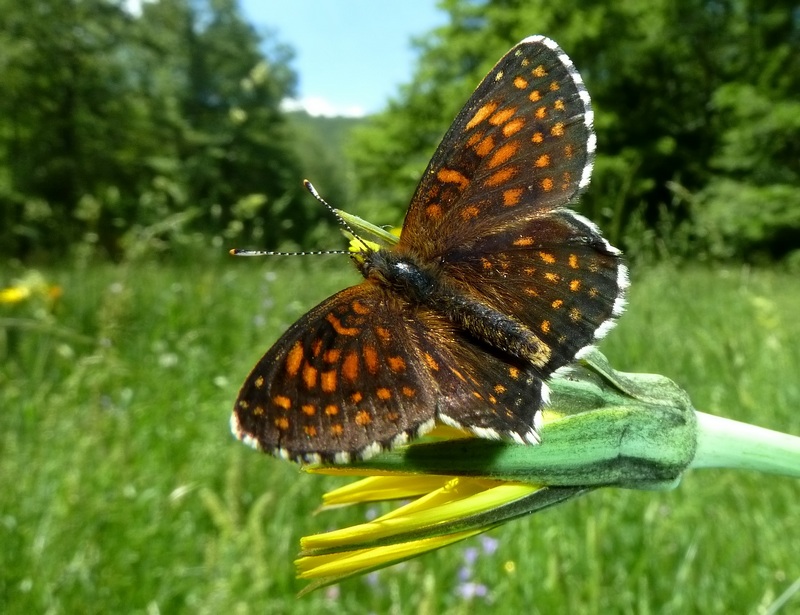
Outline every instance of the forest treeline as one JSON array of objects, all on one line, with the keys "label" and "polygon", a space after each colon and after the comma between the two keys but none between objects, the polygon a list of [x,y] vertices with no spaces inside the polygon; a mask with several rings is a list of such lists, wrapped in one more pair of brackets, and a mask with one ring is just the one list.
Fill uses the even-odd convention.
[{"label": "forest treeline", "polygon": [[645,254],[760,260],[800,254],[800,5],[786,1],[726,0],[646,0],[597,2],[526,0],[442,0],[449,23],[415,40],[420,55],[412,82],[402,86],[383,112],[357,124],[284,114],[279,103],[296,91],[291,52],[274,33],[246,23],[235,0],[153,0],[132,13],[127,2],[107,0],[0,1],[0,254],[25,260],[63,258],[78,247],[100,257],[120,258],[140,242],[172,252],[210,242],[261,247],[335,247],[329,215],[304,192],[300,181],[308,176],[332,203],[379,223],[398,223],[430,155],[457,111],[492,64],[518,40],[535,32],[553,37],[572,58],[587,84],[595,106],[598,150],[594,179],[579,208],[634,257]]}]

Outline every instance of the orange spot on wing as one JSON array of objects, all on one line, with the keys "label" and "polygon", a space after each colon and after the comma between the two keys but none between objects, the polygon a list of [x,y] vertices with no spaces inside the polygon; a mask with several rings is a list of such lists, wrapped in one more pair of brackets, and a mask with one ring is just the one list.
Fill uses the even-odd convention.
[{"label": "orange spot on wing", "polygon": [[540,184],[542,188],[545,192],[548,192],[552,190],[554,186],[554,182],[553,182],[552,178],[546,177],[548,178],[543,178]]},{"label": "orange spot on wing", "polygon": [[441,182],[448,183],[455,183],[462,189],[469,185],[469,179],[465,177],[462,173],[453,169],[443,168],[437,173],[437,177]]},{"label": "orange spot on wing", "polygon": [[442,216],[442,210],[439,204],[431,204],[426,207],[425,211],[428,217],[435,220],[441,220]]},{"label": "orange spot on wing", "polygon": [[519,169],[515,166],[508,166],[494,173],[485,180],[484,185],[488,187],[493,187],[504,184],[517,175]]},{"label": "orange spot on wing", "polygon": [[475,115],[472,118],[466,125],[466,129],[471,129],[482,122],[494,112],[498,106],[498,102],[490,102],[485,105],[476,111]]},{"label": "orange spot on wing", "polygon": [[344,430],[342,425],[340,424],[335,424],[331,425],[329,430],[331,434],[337,437],[339,437],[343,435]]},{"label": "orange spot on wing", "polygon": [[339,360],[341,353],[341,349],[329,349],[323,353],[323,358],[325,362],[330,363],[335,363]]},{"label": "orange spot on wing", "polygon": [[256,388],[259,389],[263,388],[264,382],[265,384],[265,380],[263,376],[259,376],[255,379],[254,383]]},{"label": "orange spot on wing", "polygon": [[535,110],[534,115],[536,118],[541,120],[547,117],[547,108],[544,106],[540,106]]},{"label": "orange spot on wing", "polygon": [[316,387],[317,381],[318,370],[306,362],[303,367],[302,372],[302,377],[306,388],[311,389]]},{"label": "orange spot on wing", "polygon": [[466,221],[474,218],[479,215],[480,211],[477,206],[470,206],[465,208],[464,208],[460,214],[461,218]]},{"label": "orange spot on wing", "polygon": [[551,307],[554,309],[560,309],[563,305],[564,301],[560,299],[556,299],[551,303]]},{"label": "orange spot on wing", "polygon": [[347,353],[341,366],[341,372],[344,377],[351,382],[353,382],[358,378],[359,368],[359,362],[358,355],[353,351]]},{"label": "orange spot on wing", "polygon": [[353,403],[358,403],[362,401],[363,397],[363,396],[360,392],[356,392],[352,394],[350,398]]},{"label": "orange spot on wing", "polygon": [[522,77],[521,76],[517,76],[514,80],[513,82],[515,87],[519,89],[524,89],[528,87],[528,81]]},{"label": "orange spot on wing", "polygon": [[391,370],[396,373],[400,372],[404,372],[406,369],[406,362],[402,357],[398,356],[388,357],[388,363]]},{"label": "orange spot on wing", "polygon": [[539,65],[531,71],[532,75],[538,78],[539,78],[543,77],[547,75],[547,71],[545,69],[543,65]]},{"label": "orange spot on wing", "polygon": [[514,241],[513,245],[521,247],[531,246],[534,243],[533,238],[528,236],[529,237],[522,237]]},{"label": "orange spot on wing", "polygon": [[557,81],[553,81],[549,86],[549,90],[552,91],[558,91],[560,88],[560,86],[558,82]]},{"label": "orange spot on wing", "polygon": [[325,407],[324,411],[327,416],[334,416],[338,414],[339,410],[338,406],[331,404],[330,404]]},{"label": "orange spot on wing", "polygon": [[315,437],[317,434],[317,430],[315,426],[311,425],[306,425],[308,426],[304,426],[304,432],[310,437]]},{"label": "orange spot on wing", "polygon": [[404,396],[409,397],[409,398],[414,397],[416,393],[414,389],[411,387],[407,386],[403,386],[401,390]]},{"label": "orange spot on wing", "polygon": [[548,272],[544,274],[544,278],[549,281],[555,283],[557,283],[560,279],[560,278],[557,274],[550,272]]},{"label": "orange spot on wing", "polygon": [[538,157],[535,161],[533,166],[540,168],[546,167],[550,165],[550,156],[545,154]]},{"label": "orange spot on wing", "polygon": [[516,107],[511,107],[499,111],[490,117],[489,122],[490,123],[497,126],[504,123],[510,119],[517,111]]},{"label": "orange spot on wing", "polygon": [[545,320],[541,322],[540,327],[541,331],[545,333],[549,333],[551,328],[551,323],[547,320]]},{"label": "orange spot on wing", "polygon": [[502,132],[505,137],[509,137],[517,133],[523,128],[525,124],[525,120],[522,118],[518,118],[508,122],[508,123],[503,126]]},{"label": "orange spot on wing", "polygon": [[301,406],[301,408],[302,412],[308,416],[312,416],[316,414],[316,408],[314,405],[310,404],[305,404]]},{"label": "orange spot on wing", "polygon": [[554,105],[554,109],[558,110],[559,111],[564,111],[565,109],[565,105],[563,99],[559,99],[555,101]]},{"label": "orange spot on wing", "polygon": [[375,326],[375,332],[378,337],[381,341],[385,343],[391,341],[391,332],[387,328],[379,326]]},{"label": "orange spot on wing", "polygon": [[574,269],[580,268],[579,267],[579,263],[577,255],[573,254],[570,254],[569,257],[568,262],[570,267]]},{"label": "orange spot on wing", "polygon": [[373,375],[377,373],[379,366],[378,355],[376,350],[373,346],[369,345],[365,345],[363,349],[363,355],[365,364],[368,372]]},{"label": "orange spot on wing", "polygon": [[356,300],[351,303],[351,306],[354,312],[360,315],[366,315],[370,313],[372,309]]},{"label": "orange spot on wing", "polygon": [[368,425],[372,422],[372,418],[368,411],[364,410],[360,410],[362,411],[357,412],[354,418],[355,423],[360,426],[364,426]]},{"label": "orange spot on wing", "polygon": [[514,367],[509,367],[509,376],[513,379],[518,379],[520,375],[520,371],[518,368]]},{"label": "orange spot on wing", "polygon": [[272,400],[275,405],[283,409],[288,411],[291,407],[291,399],[288,397],[280,395],[276,395]]},{"label": "orange spot on wing", "polygon": [[426,364],[431,370],[435,371],[439,371],[439,365],[433,356],[428,353],[424,353],[423,357]]},{"label": "orange spot on wing", "polygon": [[563,122],[559,122],[552,126],[550,131],[551,135],[560,137],[564,135],[565,130],[565,126]]},{"label": "orange spot on wing", "polygon": [[509,142],[497,149],[488,162],[488,168],[494,168],[507,162],[519,149],[519,143],[515,142]]},{"label": "orange spot on wing", "polygon": [[570,320],[574,322],[579,322],[577,321],[581,320],[582,316],[581,311],[576,308],[571,308],[569,312],[569,316]]},{"label": "orange spot on wing", "polygon": [[289,422],[288,418],[284,417],[279,417],[275,419],[274,423],[277,429],[281,431],[286,431],[289,427]]},{"label": "orange spot on wing", "polygon": [[531,138],[532,142],[537,143],[542,143],[544,138],[543,139],[543,135],[541,132],[537,132],[533,134]]},{"label": "orange spot on wing", "polygon": [[376,393],[377,397],[382,400],[387,400],[391,398],[391,391],[387,388],[382,388],[384,387],[376,389]]},{"label": "orange spot on wing", "polygon": [[572,292],[576,292],[580,290],[581,284],[580,280],[576,279],[571,281],[570,280],[569,287]]},{"label": "orange spot on wing", "polygon": [[504,206],[512,206],[518,204],[524,191],[520,188],[515,188],[503,191],[503,202]]},{"label": "orange spot on wing", "polygon": [[494,140],[491,136],[487,136],[475,145],[474,150],[479,157],[484,157],[490,153],[494,149],[495,145]]},{"label": "orange spot on wing", "polygon": [[530,93],[528,97],[531,102],[537,102],[541,99],[541,95],[540,91],[536,90],[535,90]]},{"label": "orange spot on wing", "polygon": [[297,341],[292,347],[287,355],[285,366],[287,374],[292,378],[296,376],[302,363],[304,354],[304,350],[301,342]]},{"label": "orange spot on wing", "polygon": [[342,335],[349,336],[353,336],[357,335],[360,331],[360,329],[356,327],[347,327],[343,326],[339,318],[336,317],[333,313],[329,313],[326,317],[326,319],[331,325],[337,334]]},{"label": "orange spot on wing", "polygon": [[329,393],[335,392],[337,387],[338,375],[336,370],[329,370],[321,373],[320,382],[321,388],[324,392]]},{"label": "orange spot on wing", "polygon": [[550,253],[542,251],[540,251],[539,254],[540,259],[545,262],[549,264],[553,264],[557,261],[554,255]]}]

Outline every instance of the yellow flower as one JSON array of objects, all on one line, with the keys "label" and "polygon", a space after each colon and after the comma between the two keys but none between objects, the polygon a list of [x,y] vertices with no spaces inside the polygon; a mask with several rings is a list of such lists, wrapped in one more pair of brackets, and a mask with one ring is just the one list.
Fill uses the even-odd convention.
[{"label": "yellow flower", "polygon": [[13,286],[0,290],[0,303],[13,304],[19,303],[28,298],[31,294],[30,288],[22,286]]}]

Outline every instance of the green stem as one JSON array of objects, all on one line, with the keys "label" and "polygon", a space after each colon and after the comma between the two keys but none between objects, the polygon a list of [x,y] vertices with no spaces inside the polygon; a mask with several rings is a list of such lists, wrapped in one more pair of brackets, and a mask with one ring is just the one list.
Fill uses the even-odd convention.
[{"label": "green stem", "polygon": [[698,422],[697,447],[695,456],[688,468],[724,468],[747,469],[786,476],[800,478],[800,437],[790,435],[744,423],[696,411]]}]

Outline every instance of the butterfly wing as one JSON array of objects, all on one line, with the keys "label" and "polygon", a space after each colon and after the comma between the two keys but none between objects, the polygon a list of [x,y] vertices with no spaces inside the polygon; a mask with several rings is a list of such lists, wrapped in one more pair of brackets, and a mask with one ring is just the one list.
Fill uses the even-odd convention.
[{"label": "butterfly wing", "polygon": [[537,438],[533,424],[535,411],[541,404],[541,384],[528,367],[500,355],[457,332],[449,321],[424,307],[411,305],[378,285],[368,281],[331,296],[298,320],[259,361],[241,388],[232,417],[232,431],[240,439],[268,453],[299,462],[347,462],[402,443],[431,429],[437,416],[450,424],[465,426],[482,435],[508,434],[519,440],[531,442]]},{"label": "butterfly wing", "polygon": [[606,334],[625,308],[624,294],[628,286],[627,269],[620,261],[619,252],[604,240],[591,222],[574,214],[559,216],[550,216],[519,224],[516,228],[485,236],[464,247],[454,248],[442,255],[440,274],[449,281],[454,291],[490,307],[522,324],[539,338],[549,350],[549,358],[539,371],[540,377],[546,377],[556,369],[574,360],[580,351]]},{"label": "butterfly wing", "polygon": [[385,447],[407,435],[413,436],[431,426],[435,410],[434,401],[418,370],[408,365],[407,354],[412,343],[406,332],[397,329],[397,317],[402,307],[395,298],[373,283],[365,282],[340,292],[325,300],[294,323],[256,365],[241,388],[234,410],[231,427],[237,436],[266,452],[297,461],[325,461],[348,462],[350,452],[357,457],[367,456],[371,447]]},{"label": "butterfly wing", "polygon": [[589,97],[580,77],[571,61],[553,41],[539,36],[526,39],[510,50],[483,80],[458,115],[437,149],[418,186],[406,216],[398,248],[432,260],[449,248],[461,245],[483,235],[559,208],[574,200],[589,183],[595,146]]}]

